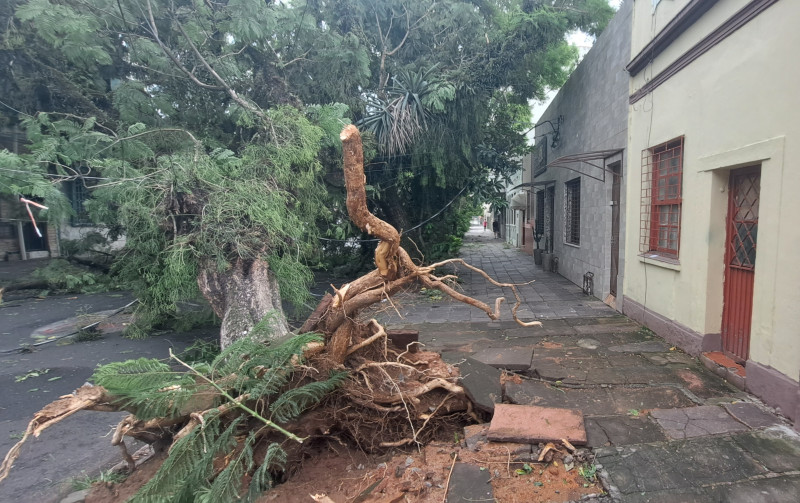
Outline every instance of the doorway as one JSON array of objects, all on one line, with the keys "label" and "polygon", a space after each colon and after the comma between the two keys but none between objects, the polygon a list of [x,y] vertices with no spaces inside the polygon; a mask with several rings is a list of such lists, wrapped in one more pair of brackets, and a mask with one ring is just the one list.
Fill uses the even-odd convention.
[{"label": "doorway", "polygon": [[746,361],[749,353],[758,228],[760,189],[760,165],[730,171],[727,223],[722,325],[721,329],[722,347],[724,352],[739,363]]},{"label": "doorway", "polygon": [[611,238],[610,242],[611,248],[610,278],[609,291],[610,295],[617,297],[619,265],[619,257],[620,215],[621,172],[621,163],[619,160],[608,167],[612,174],[612,186],[611,205],[612,219]]}]

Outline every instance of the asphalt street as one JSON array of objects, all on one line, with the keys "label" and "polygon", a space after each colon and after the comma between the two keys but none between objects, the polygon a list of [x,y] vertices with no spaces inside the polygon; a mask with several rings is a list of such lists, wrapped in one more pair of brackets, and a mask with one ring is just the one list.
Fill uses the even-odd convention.
[{"label": "asphalt street", "polygon": [[[0,449],[3,456],[20,438],[33,414],[61,395],[68,394],[86,382],[99,364],[139,357],[166,358],[170,347],[180,352],[198,338],[213,338],[216,334],[216,328],[178,334],[167,334],[136,340],[124,338],[116,326],[96,340],[77,342],[67,337],[20,353],[19,348],[47,340],[47,336],[31,337],[39,328],[77,316],[78,324],[91,313],[119,308],[131,301],[131,294],[123,292],[111,292],[103,294],[79,295],[54,295],[44,299],[28,298],[7,299],[0,309]],[[41,437],[27,441],[8,479],[0,483],[0,502],[37,503],[58,502],[63,495],[70,492],[73,480],[94,475],[121,459],[119,449],[110,445],[110,433],[125,413],[84,412],[76,414],[42,433]]]}]

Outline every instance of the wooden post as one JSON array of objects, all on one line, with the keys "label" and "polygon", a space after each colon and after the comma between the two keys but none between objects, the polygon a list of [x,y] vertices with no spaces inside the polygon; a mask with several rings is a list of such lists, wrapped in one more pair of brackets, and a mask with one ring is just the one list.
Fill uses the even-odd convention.
[{"label": "wooden post", "polygon": [[23,225],[22,221],[17,221],[18,243],[19,241],[20,256],[21,260],[28,260],[28,257],[26,249],[25,244],[23,229]]}]

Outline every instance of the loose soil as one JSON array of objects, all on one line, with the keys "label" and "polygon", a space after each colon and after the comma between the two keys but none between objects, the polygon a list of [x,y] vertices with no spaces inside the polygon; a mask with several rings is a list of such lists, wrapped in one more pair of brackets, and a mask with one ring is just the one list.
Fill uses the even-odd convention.
[{"label": "loose soil", "polygon": [[[335,503],[441,503],[444,499],[450,471],[454,461],[474,464],[491,472],[495,501],[501,503],[565,502],[579,500],[583,495],[602,492],[602,488],[595,482],[588,481],[579,474],[577,465],[567,473],[561,460],[566,452],[558,452],[550,463],[527,462],[530,471],[524,469],[526,462],[514,461],[513,453],[503,444],[487,444],[478,452],[469,451],[462,443],[434,442],[419,449],[397,450],[385,455],[368,455],[356,450],[332,444],[327,449],[305,460],[290,476],[289,480],[264,494],[256,503],[313,503],[312,495],[325,495]],[[121,503],[131,497],[156,471],[164,459],[163,453],[144,464],[121,484],[96,483],[85,503]],[[527,473],[518,475],[517,468]]]}]

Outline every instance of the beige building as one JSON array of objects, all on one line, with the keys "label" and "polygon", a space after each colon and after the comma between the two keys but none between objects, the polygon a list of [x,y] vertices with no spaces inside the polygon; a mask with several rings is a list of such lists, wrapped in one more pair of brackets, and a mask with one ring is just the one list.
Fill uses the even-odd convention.
[{"label": "beige building", "polygon": [[745,387],[800,425],[800,267],[796,264],[800,253],[800,199],[794,191],[800,187],[800,124],[796,112],[800,107],[800,67],[796,64],[800,38],[800,0],[636,0],[634,4],[631,60],[627,67],[630,76],[626,246],[624,312],[694,355],[713,350],[745,365]]}]

